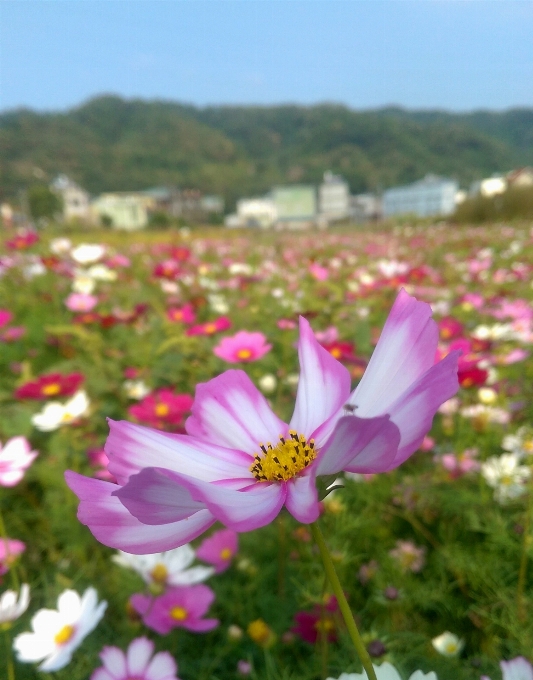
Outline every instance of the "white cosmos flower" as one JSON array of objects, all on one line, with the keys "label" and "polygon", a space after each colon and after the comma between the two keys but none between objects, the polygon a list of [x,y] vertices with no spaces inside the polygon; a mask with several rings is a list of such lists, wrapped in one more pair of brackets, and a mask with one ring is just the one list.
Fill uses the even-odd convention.
[{"label": "white cosmos flower", "polygon": [[72,242],[68,238],[60,237],[51,240],[49,245],[51,252],[58,255],[65,254],[69,252],[72,247]]},{"label": "white cosmos flower", "polygon": [[[378,680],[403,680],[394,666],[387,662],[383,662],[380,666],[373,665]],[[433,672],[426,674],[419,670],[416,670],[409,678],[409,680],[438,680],[437,675]],[[361,673],[342,673],[337,680],[369,680],[365,670]],[[333,678],[327,678],[327,680],[336,680]]]},{"label": "white cosmos flower", "polygon": [[481,465],[481,473],[489,485],[495,489],[494,496],[499,503],[504,503],[521,495],[526,491],[525,484],[531,475],[531,469],[526,466],[520,465],[521,455],[517,453],[507,453],[500,456],[494,456],[490,458]]},{"label": "white cosmos flower", "polygon": [[29,598],[30,589],[28,584],[23,584],[17,599],[17,592],[10,590],[5,591],[0,597],[0,625],[8,624],[20,617],[26,610],[29,604],[30,596]]},{"label": "white cosmos flower", "polygon": [[137,400],[141,400],[151,392],[151,388],[150,388],[141,380],[127,380],[123,383],[123,387],[126,393],[129,398]]},{"label": "white cosmos flower", "polygon": [[64,405],[60,402],[54,401],[47,403],[42,410],[42,411],[32,416],[32,424],[39,430],[45,432],[53,431],[64,425],[70,424],[74,422],[79,418],[87,413],[89,408],[90,403],[85,390],[80,390],[68,401]]},{"label": "white cosmos flower", "polygon": [[101,259],[105,253],[105,246],[98,244],[80,244],[71,251],[71,257],[78,263],[83,265],[95,262]]},{"label": "white cosmos flower", "polygon": [[41,609],[34,616],[31,622],[32,632],[22,633],[15,638],[13,646],[17,654],[18,660],[24,662],[34,662],[44,660],[39,666],[39,670],[48,672],[58,670],[66,666],[70,661],[73,653],[83,640],[96,626],[102,618],[108,602],[97,602],[97,591],[93,588],[88,588],[80,599],[78,593],[72,590],[66,590],[58,597],[58,610]]},{"label": "white cosmos flower", "polygon": [[95,283],[94,279],[90,277],[87,271],[79,269],[75,271],[75,277],[72,283],[72,290],[77,293],[89,295],[94,291],[95,287]]},{"label": "white cosmos flower", "polygon": [[132,569],[138,573],[148,585],[159,586],[183,586],[196,584],[204,581],[214,573],[214,567],[198,566],[189,568],[195,558],[195,551],[187,544],[165,552],[143,555],[136,555],[120,551],[112,557],[113,561],[121,566]]},{"label": "white cosmos flower", "polygon": [[94,280],[101,281],[115,281],[117,278],[117,272],[103,264],[96,264],[92,266],[87,270],[87,275]]},{"label": "white cosmos flower", "polygon": [[441,655],[449,657],[455,657],[459,655],[464,646],[464,641],[454,634],[446,630],[444,633],[432,639],[432,644],[436,651],[440,653]]}]

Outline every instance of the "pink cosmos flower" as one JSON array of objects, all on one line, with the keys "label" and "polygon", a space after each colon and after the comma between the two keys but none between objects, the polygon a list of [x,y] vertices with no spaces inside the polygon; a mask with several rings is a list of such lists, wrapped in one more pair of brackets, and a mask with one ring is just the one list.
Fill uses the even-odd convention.
[{"label": "pink cosmos flower", "polygon": [[480,463],[475,459],[478,454],[478,450],[474,448],[464,450],[462,453],[456,455],[452,453],[441,455],[440,460],[443,467],[449,472],[451,477],[454,479],[458,478],[469,472],[480,470]]},{"label": "pink cosmos flower", "polygon": [[4,309],[0,309],[0,328],[6,325],[11,321],[13,317],[12,313],[8,310]]},{"label": "pink cosmos flower", "polygon": [[189,336],[202,335],[210,335],[227,330],[231,327],[231,322],[229,318],[225,317],[220,317],[214,321],[213,321],[193,326],[187,330],[186,334]]},{"label": "pink cosmos flower", "polygon": [[190,411],[193,401],[192,396],[185,394],[175,394],[171,389],[165,388],[161,388],[148,395],[137,404],[130,406],[128,410],[129,415],[139,421],[155,427],[169,429],[175,429],[181,425],[185,414]]},{"label": "pink cosmos flower", "polygon": [[12,326],[5,329],[0,335],[0,341],[7,343],[15,342],[26,334],[26,328],[23,326]]},{"label": "pink cosmos flower", "polygon": [[403,571],[410,571],[414,573],[417,573],[421,571],[425,563],[425,558],[426,548],[417,546],[411,541],[398,540],[394,549],[388,553],[396,560]]},{"label": "pink cosmos flower", "polygon": [[314,278],[319,281],[323,281],[329,279],[329,270],[326,268],[316,263],[311,263],[309,266],[309,271]]},{"label": "pink cosmos flower", "polygon": [[233,558],[238,550],[238,534],[231,530],[225,529],[216,532],[202,542],[196,552],[197,557],[205,562],[214,565],[216,573],[220,573],[226,570],[230,565]]},{"label": "pink cosmos flower", "polygon": [[260,332],[240,331],[233,336],[223,338],[213,350],[214,354],[219,357],[230,363],[251,362],[259,359],[271,350],[272,346],[266,342],[266,336]]},{"label": "pink cosmos flower", "polygon": [[81,293],[71,293],[65,301],[65,304],[70,311],[77,312],[90,312],[96,305],[98,301],[98,298],[92,295]]},{"label": "pink cosmos flower", "polygon": [[167,318],[172,322],[189,323],[193,323],[195,320],[195,314],[193,308],[191,304],[187,304],[180,308],[176,307],[169,307],[167,310]]},{"label": "pink cosmos flower", "polygon": [[3,448],[0,446],[0,486],[12,487],[19,483],[23,477],[25,472],[39,453],[31,450],[31,446],[25,437],[19,436],[9,439]]},{"label": "pink cosmos flower", "polygon": [[24,552],[26,547],[24,543],[18,540],[0,537],[0,576],[8,572],[10,567],[21,553]]},{"label": "pink cosmos flower", "polygon": [[198,387],[191,417],[186,422],[187,435],[162,433],[123,421],[110,421],[111,431],[105,447],[117,485],[66,472],[67,483],[81,500],[78,517],[103,544],[137,554],[165,551],[193,540],[218,520],[236,532],[253,530],[272,522],[284,505],[295,518],[304,523],[314,522],[320,514],[316,477],[346,471],[364,474],[394,470],[419,448],[439,406],[457,392],[457,355],[453,352],[434,365],[438,334],[430,306],[400,291],[366,371],[354,392],[350,391],[350,372],[317,342],[307,321],[301,318],[299,348],[300,376],[294,414],[287,425],[272,412],[267,401],[244,372],[232,369]]},{"label": "pink cosmos flower", "polygon": [[179,627],[196,632],[206,632],[216,627],[220,621],[216,619],[206,619],[202,618],[214,600],[216,595],[207,585],[196,585],[169,589],[161,596],[154,598],[141,594],[135,594],[130,598],[130,602],[135,610],[143,617],[144,624],[161,635],[165,635],[175,628]]},{"label": "pink cosmos flower", "polygon": [[114,646],[106,646],[99,655],[104,667],[94,670],[89,680],[179,680],[176,674],[178,670],[176,663],[169,652],[159,652],[152,657],[155,646],[153,642],[144,637],[138,637],[131,642],[126,653]]}]

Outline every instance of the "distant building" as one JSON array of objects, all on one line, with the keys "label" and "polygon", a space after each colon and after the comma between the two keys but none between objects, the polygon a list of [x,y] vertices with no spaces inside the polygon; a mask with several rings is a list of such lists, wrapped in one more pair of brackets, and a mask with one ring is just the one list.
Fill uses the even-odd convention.
[{"label": "distant building", "polygon": [[92,218],[90,203],[90,197],[88,193],[65,175],[61,174],[54,179],[50,187],[56,194],[60,195],[63,205],[63,219],[68,222],[77,220],[85,222],[90,222]]},{"label": "distant building", "polygon": [[509,172],[506,176],[507,183],[509,187],[533,187],[533,168],[529,167],[523,167]]},{"label": "distant building", "polygon": [[318,193],[318,209],[320,218],[325,219],[328,223],[343,220],[348,218],[350,214],[350,197],[349,184],[341,177],[332,173],[332,172],[328,171],[324,173],[323,183],[319,186]]},{"label": "distant building", "polygon": [[147,226],[149,217],[149,212],[154,208],[154,200],[149,196],[141,194],[116,192],[103,194],[94,201],[91,206],[96,221],[100,223],[108,223],[110,227],[130,231],[141,229]]},{"label": "distant building", "polygon": [[302,185],[293,185],[295,186],[275,187],[271,193],[271,198],[276,210],[276,225],[282,227],[297,228],[301,228],[315,224],[317,215],[317,207],[316,192],[314,186]]},{"label": "distant building", "polygon": [[382,203],[379,197],[370,193],[369,193],[355,195],[350,197],[350,218],[359,223],[379,220],[382,216]]},{"label": "distant building", "polygon": [[203,212],[207,215],[214,214],[223,214],[224,210],[224,198],[220,196],[216,195],[203,195],[200,200],[200,207]]},{"label": "distant building", "polygon": [[277,219],[277,211],[272,199],[267,196],[262,198],[256,198],[242,199],[237,202],[237,214],[241,226],[248,227],[270,228],[274,225]]},{"label": "distant building", "polygon": [[455,197],[458,190],[458,183],[453,180],[438,177],[434,175],[427,175],[425,178],[410,185],[397,187],[386,190],[383,194],[383,213],[384,217],[399,215],[411,214],[421,217],[443,215],[451,215],[455,210]]},{"label": "distant building", "polygon": [[507,182],[506,178],[500,175],[493,175],[492,177],[476,181],[471,184],[469,193],[471,197],[474,197],[480,195],[485,198],[489,198],[504,193],[507,189]]}]

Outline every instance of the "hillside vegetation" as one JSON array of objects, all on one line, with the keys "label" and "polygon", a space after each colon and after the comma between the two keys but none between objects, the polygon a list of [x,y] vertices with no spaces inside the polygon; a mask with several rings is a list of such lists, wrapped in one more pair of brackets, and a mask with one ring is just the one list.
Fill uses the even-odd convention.
[{"label": "hillside vegetation", "polygon": [[93,193],[116,190],[136,190],[162,184],[196,188],[224,195],[229,206],[238,196],[267,192],[276,183],[319,182],[326,168],[345,176],[354,192],[379,189],[416,180],[429,172],[455,177],[465,186],[475,179],[522,165],[533,164],[533,110],[519,109],[498,113],[453,114],[442,112],[410,112],[395,108],[358,112],[339,105],[251,107],[210,107],[202,109],[170,102],[133,100],[126,101],[116,96],[101,96],[65,113],[37,113],[25,109],[0,114],[0,200],[13,197],[38,177],[50,179],[58,173],[65,173]]}]

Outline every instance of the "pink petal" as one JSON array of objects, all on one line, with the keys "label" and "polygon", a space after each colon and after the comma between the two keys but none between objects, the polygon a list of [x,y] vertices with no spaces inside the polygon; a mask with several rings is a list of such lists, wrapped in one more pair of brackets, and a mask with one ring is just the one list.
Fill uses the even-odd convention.
[{"label": "pink petal", "polygon": [[357,406],[357,416],[366,418],[391,412],[389,407],[397,399],[433,365],[438,339],[438,326],[431,318],[431,308],[428,303],[421,302],[410,296],[402,288],[388,317],[377,345],[359,385],[350,399],[350,403]]},{"label": "pink petal", "polygon": [[300,375],[294,413],[291,420],[290,427],[308,437],[312,436],[316,429],[340,409],[350,396],[350,375],[347,369],[341,364],[326,350],[318,343],[308,322],[300,316],[300,336],[298,348],[300,367]]},{"label": "pink petal", "polygon": [[315,483],[315,475],[311,474],[306,474],[292,479],[287,484],[287,493],[286,506],[288,511],[299,521],[306,524],[316,521],[320,513],[316,486]]},{"label": "pink petal", "polygon": [[105,451],[110,460],[108,468],[119,483],[125,484],[130,476],[137,473],[145,467],[161,467],[169,469],[184,470],[207,481],[225,478],[252,476],[249,470],[252,460],[250,455],[197,440],[187,435],[170,434],[124,421],[109,421],[110,433],[105,446]]},{"label": "pink petal", "polygon": [[188,519],[198,511],[206,508],[205,504],[194,500],[186,487],[176,484],[175,480],[166,474],[172,472],[161,468],[144,468],[140,473],[131,476],[127,484],[122,487],[117,487],[113,494],[118,497],[128,510],[144,524],[157,525],[173,523]]},{"label": "pink petal", "polygon": [[103,663],[106,670],[114,677],[124,677],[127,673],[126,661],[124,653],[119,648],[111,646],[104,647],[99,656]]},{"label": "pink petal", "polygon": [[144,680],[174,680],[177,670],[177,665],[175,661],[168,652],[160,652],[153,657],[153,658],[145,673]]},{"label": "pink petal", "polygon": [[90,680],[117,680],[117,676],[111,675],[108,671],[103,668],[98,668],[90,675]]},{"label": "pink petal", "polygon": [[[240,491],[202,481],[170,470],[148,468],[133,476],[124,488],[115,493],[140,521],[150,523],[159,511],[150,507],[150,501],[143,506],[140,498],[156,499],[161,488],[171,502],[169,481],[173,484],[176,499],[182,497],[186,490],[194,501],[204,504],[216,519],[235,531],[249,531],[266,525],[276,517],[283,505],[286,493],[285,486],[281,484],[257,483],[250,485],[245,491]],[[178,501],[176,512],[180,513],[181,509]],[[171,512],[165,508],[164,512]]]},{"label": "pink petal", "polygon": [[84,477],[68,470],[65,475],[68,486],[80,499],[78,514],[79,521],[88,527],[97,540],[107,546],[134,554],[148,554],[169,550],[189,542],[201,534],[214,523],[215,519],[208,510],[200,510],[189,518],[180,522],[156,526],[145,525],[134,517],[113,493],[119,488],[116,484]]},{"label": "pink petal", "polygon": [[219,625],[219,621],[216,619],[198,619],[196,620],[192,620],[186,624],[186,629],[196,632],[206,632],[215,628]]},{"label": "pink petal", "polygon": [[316,475],[322,475],[335,474],[343,470],[367,474],[386,471],[390,468],[397,452],[400,439],[400,433],[398,427],[390,421],[389,416],[385,416],[369,419],[363,419],[353,415],[341,417],[332,435],[321,451],[316,469]]},{"label": "pink petal", "polygon": [[[192,415],[186,422],[186,429],[189,434],[217,445],[239,450],[252,455],[259,450],[259,443],[276,442],[279,435],[287,433],[287,426],[273,413],[264,397],[253,384],[247,374],[240,370],[228,370],[210,381],[197,385],[194,403],[192,409]],[[253,462],[250,458],[248,466]]]},{"label": "pink petal", "polygon": [[140,675],[144,672],[149,662],[154,650],[154,643],[143,636],[132,641],[129,646],[127,652],[127,667],[130,675]]},{"label": "pink petal", "polygon": [[390,469],[397,467],[419,448],[427,432],[431,429],[433,418],[439,406],[455,394],[459,387],[457,373],[458,353],[452,352],[440,362],[432,367],[405,393],[400,396],[395,403],[390,405],[389,410],[391,421],[399,428],[401,435],[398,451]]}]

